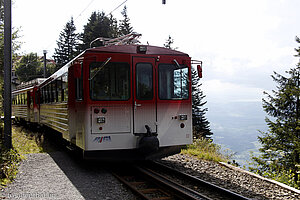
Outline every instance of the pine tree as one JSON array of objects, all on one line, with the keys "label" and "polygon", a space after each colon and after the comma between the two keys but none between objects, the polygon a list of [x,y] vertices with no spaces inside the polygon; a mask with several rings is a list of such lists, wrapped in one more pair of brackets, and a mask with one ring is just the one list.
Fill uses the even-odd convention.
[{"label": "pine tree", "polygon": [[[106,16],[104,12],[93,12],[90,17],[87,24],[84,27],[84,31],[81,35],[80,38],[82,43],[79,47],[80,50],[84,50],[88,48],[90,48],[90,43],[97,38],[101,37],[106,38],[114,38],[118,35],[116,19],[115,19],[111,14],[109,18]],[[103,46],[103,44],[99,41],[97,41],[92,44],[93,47],[98,46]]]},{"label": "pine tree", "polygon": [[123,18],[124,19],[120,20],[119,31],[119,35],[121,36],[129,34],[133,32],[133,28],[131,27],[130,20],[127,14],[127,8],[128,7],[124,6],[123,11],[121,13],[123,17]]},{"label": "pine tree", "polygon": [[109,18],[110,24],[110,32],[109,34],[111,38],[115,38],[119,37],[119,32],[118,28],[119,30],[117,19],[113,17],[113,16],[111,13]]},{"label": "pine tree", "polygon": [[[211,132],[210,125],[209,121],[207,120],[205,116],[206,112],[208,109],[202,107],[208,102],[204,101],[205,95],[204,95],[202,90],[200,88],[202,84],[200,84],[200,79],[198,75],[197,71],[192,68],[192,116],[193,132],[194,138],[205,138],[210,139],[210,137],[213,133]],[[170,35],[169,36],[164,45],[165,48],[174,49],[172,46],[174,42],[174,38],[173,40]]]},{"label": "pine tree", "polygon": [[[294,184],[300,186],[299,178],[297,173],[300,162],[300,79],[300,61],[296,67],[286,71],[286,77],[275,72],[272,76],[273,80],[278,84],[277,89],[272,91],[272,95],[265,92],[264,93],[267,97],[263,101],[263,106],[264,110],[271,118],[267,117],[266,122],[269,128],[267,132],[261,132],[262,136],[257,137],[262,146],[259,150],[262,154],[257,157],[253,157],[256,166],[251,168],[252,171],[257,171],[261,174],[263,173],[267,174],[271,177],[283,175],[291,172],[291,174],[294,178]],[[296,50],[298,54],[295,56],[300,56],[299,48],[294,50]],[[299,37],[296,37],[296,41],[300,43]]]},{"label": "pine tree", "polygon": [[205,116],[206,112],[208,109],[202,107],[208,102],[204,101],[205,96],[201,90],[200,88],[201,86],[197,71],[192,68],[192,118],[193,130],[193,134],[195,138],[206,138],[210,139],[210,137],[213,133],[211,132],[210,125],[209,121],[207,120]]},{"label": "pine tree", "polygon": [[76,29],[75,24],[74,26],[73,16],[70,21],[66,23],[65,27],[64,28],[61,32],[59,36],[59,40],[57,42],[57,48],[55,48],[54,59],[56,63],[58,69],[60,68],[67,63],[78,54],[77,48],[78,44],[78,35],[79,34],[75,33]]}]

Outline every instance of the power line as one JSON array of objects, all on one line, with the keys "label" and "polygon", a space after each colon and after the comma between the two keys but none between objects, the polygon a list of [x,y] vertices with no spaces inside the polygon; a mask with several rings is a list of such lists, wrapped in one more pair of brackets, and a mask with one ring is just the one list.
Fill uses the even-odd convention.
[{"label": "power line", "polygon": [[76,17],[74,21],[75,21],[84,13],[95,0],[93,0],[86,6],[87,7],[83,9],[77,17]]},{"label": "power line", "polygon": [[110,15],[110,14],[116,10],[121,6],[129,0],[126,0],[123,2],[114,9],[108,14],[106,16]]}]

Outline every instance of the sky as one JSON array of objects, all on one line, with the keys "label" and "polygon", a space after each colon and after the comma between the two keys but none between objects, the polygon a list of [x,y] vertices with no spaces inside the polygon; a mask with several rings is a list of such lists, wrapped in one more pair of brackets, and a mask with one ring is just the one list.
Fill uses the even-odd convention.
[{"label": "sky", "polygon": [[[206,97],[208,110],[207,115],[215,135],[222,134],[229,122],[224,123],[228,118],[235,120],[246,118],[252,122],[253,132],[257,132],[256,128],[262,126],[264,116],[261,106],[264,91],[270,92],[276,86],[270,76],[274,71],[282,74],[290,68],[295,66],[299,59],[293,56],[295,52],[294,48],[298,47],[294,36],[300,36],[300,0],[189,0],[185,1],[179,0],[167,0],[164,6],[161,0],[129,0],[111,14],[118,19],[122,19],[121,12],[125,4],[134,31],[142,34],[141,43],[162,46],[170,35],[175,41],[173,47],[177,47],[179,51],[187,53],[194,59],[203,61],[203,70],[202,89]],[[124,0],[55,0],[48,1],[42,0],[14,0],[12,12],[12,26],[20,29],[21,40],[23,44],[19,53],[37,52],[41,56],[44,49],[48,51],[48,57],[53,54],[59,34],[72,16],[78,32],[82,32],[85,24],[93,11],[103,11],[108,14],[120,5]],[[248,117],[256,115],[261,117],[253,119]]]}]

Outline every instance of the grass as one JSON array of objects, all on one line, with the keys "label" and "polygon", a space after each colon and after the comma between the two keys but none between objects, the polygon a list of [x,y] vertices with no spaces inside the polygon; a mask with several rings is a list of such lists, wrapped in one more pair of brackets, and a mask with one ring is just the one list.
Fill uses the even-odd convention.
[{"label": "grass", "polygon": [[[18,167],[21,160],[25,159],[25,155],[31,153],[41,153],[54,151],[51,147],[45,143],[44,135],[38,132],[31,132],[33,131],[28,129],[17,126],[13,126],[12,133],[12,144],[13,148],[10,150],[5,149],[3,145],[0,144],[0,185],[0,189],[5,187],[9,183],[13,181],[16,176],[18,172]],[[3,123],[2,126],[3,128]]]},{"label": "grass", "polygon": [[199,159],[207,160],[212,161],[219,162],[221,161],[226,162],[229,160],[229,156],[225,155],[224,155],[220,152],[221,148],[219,145],[212,143],[212,141],[207,139],[195,139],[193,143],[193,144],[187,146],[187,149],[182,150],[181,153],[197,157]]},{"label": "grass", "polygon": [[13,148],[16,149],[17,152],[23,155],[25,154],[34,153],[41,153],[45,152],[42,145],[43,144],[44,136],[39,133],[33,133],[32,131],[19,127],[14,126],[13,128],[12,141]]}]

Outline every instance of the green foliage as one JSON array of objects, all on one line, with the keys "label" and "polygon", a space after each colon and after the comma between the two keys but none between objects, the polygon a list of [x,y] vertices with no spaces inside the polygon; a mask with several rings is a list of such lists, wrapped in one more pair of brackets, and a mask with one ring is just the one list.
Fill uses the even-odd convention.
[{"label": "green foliage", "polygon": [[0,146],[0,189],[10,182],[16,177],[18,170],[19,162],[21,161],[21,157],[17,151],[13,149],[9,150],[5,149],[3,145],[1,143]]},{"label": "green foliage", "polygon": [[120,20],[119,31],[119,36],[121,36],[129,34],[133,32],[133,29],[130,23],[130,20],[127,14],[127,8],[128,7],[124,6],[123,11],[121,13],[123,17],[123,18],[124,19]]},{"label": "green foliage", "polygon": [[[19,162],[26,157],[22,155],[30,153],[39,153],[50,152],[54,151],[56,144],[52,144],[46,139],[42,133],[38,132],[34,132],[25,128],[13,126],[12,137],[12,141],[13,149],[9,150],[5,149],[3,145],[2,146],[0,142],[0,180],[1,184],[0,189],[6,185],[10,182],[15,178],[18,171]],[[0,128],[1,131],[1,125]]]},{"label": "green foliage", "polygon": [[[297,174],[298,168],[297,166],[300,164],[300,79],[299,81],[300,73],[300,63],[298,63],[296,67],[286,71],[287,77],[274,72],[272,76],[273,80],[278,84],[277,89],[272,91],[273,94],[264,93],[267,97],[263,99],[263,107],[265,111],[271,118],[266,117],[266,122],[269,128],[267,132],[261,132],[261,136],[258,137],[259,141],[263,146],[258,150],[262,153],[260,156],[252,156],[252,160],[254,161],[254,166],[249,169],[263,175],[267,175],[270,177],[280,177],[279,180],[284,180],[293,177],[292,184],[300,186],[299,178]],[[300,43],[299,38],[296,42]],[[290,181],[284,181],[287,183]]]},{"label": "green foliage", "polygon": [[43,64],[42,59],[39,58],[36,53],[30,53],[28,54],[23,56],[17,61],[16,66],[16,71],[15,71],[18,78],[21,82],[25,82],[39,77],[43,77]]},{"label": "green foliage", "polygon": [[[0,0],[0,100],[2,103],[3,85],[3,76],[4,70],[3,72],[4,66],[4,0]],[[12,61],[15,62],[16,58],[16,54],[15,52],[19,49],[21,44],[18,40],[19,36],[18,34],[19,30],[15,28],[13,28],[12,33]],[[2,104],[1,107],[2,109]]]},{"label": "green foliage", "polygon": [[42,135],[38,133],[35,133],[26,129],[22,129],[19,127],[14,127],[13,130],[13,135],[12,144],[15,149],[21,154],[36,153],[42,153],[44,152],[42,146],[41,147],[42,141]]},{"label": "green foliage", "polygon": [[[80,38],[82,42],[83,43],[79,45],[79,50],[84,50],[88,48],[90,48],[90,43],[97,38],[101,37],[108,38],[112,38],[119,34],[116,31],[116,19],[112,17],[112,15],[109,17],[106,16],[104,12],[93,12],[87,23],[84,27],[84,31],[80,36]],[[93,44],[93,46],[102,46],[101,42],[98,41]]]},{"label": "green foliage", "polygon": [[[125,5],[121,13],[123,17],[123,19],[118,21],[120,23],[118,26],[118,22],[116,18],[115,19],[111,13],[108,17],[104,12],[93,12],[90,17],[87,24],[84,27],[84,31],[80,35],[80,39],[81,43],[78,48],[79,52],[91,47],[90,46],[91,42],[100,37],[105,38],[116,38],[120,36],[126,35],[133,32],[133,28],[130,23],[130,20],[127,13],[127,8]],[[97,41],[93,42],[92,47],[99,46],[103,46],[103,43],[100,41]]]},{"label": "green foliage", "polygon": [[193,144],[189,145],[188,145],[187,149],[182,150],[182,152],[180,153],[187,154],[192,156],[196,156],[198,159],[202,159],[207,160],[218,162],[222,161],[225,162],[229,159],[229,157],[222,154],[221,152],[221,148],[219,145],[212,143],[212,140],[201,138],[202,139],[198,139],[194,140]]},{"label": "green foliage", "polygon": [[299,184],[296,184],[295,179],[296,174],[291,171],[293,170],[289,169],[289,170],[279,167],[278,166],[278,160],[264,162],[266,161],[261,158],[252,156],[251,154],[252,160],[250,164],[249,170],[264,177],[280,182],[295,188],[300,189]]},{"label": "green foliage", "polygon": [[75,25],[74,24],[73,17],[69,22],[67,22],[64,28],[61,32],[59,36],[59,40],[57,42],[57,48],[55,48],[55,52],[53,57],[55,61],[57,66],[56,69],[57,70],[66,64],[79,53],[77,50],[79,42],[78,39],[79,39],[79,35],[75,33],[76,29]]},{"label": "green foliage", "polygon": [[207,108],[203,108],[204,106],[207,102],[203,100],[205,96],[200,88],[202,84],[200,84],[200,79],[198,75],[197,71],[192,68],[192,110],[193,136],[196,138],[210,138],[210,137],[213,133],[211,132],[210,125],[209,121],[207,120],[205,116],[206,112],[208,110]]}]

